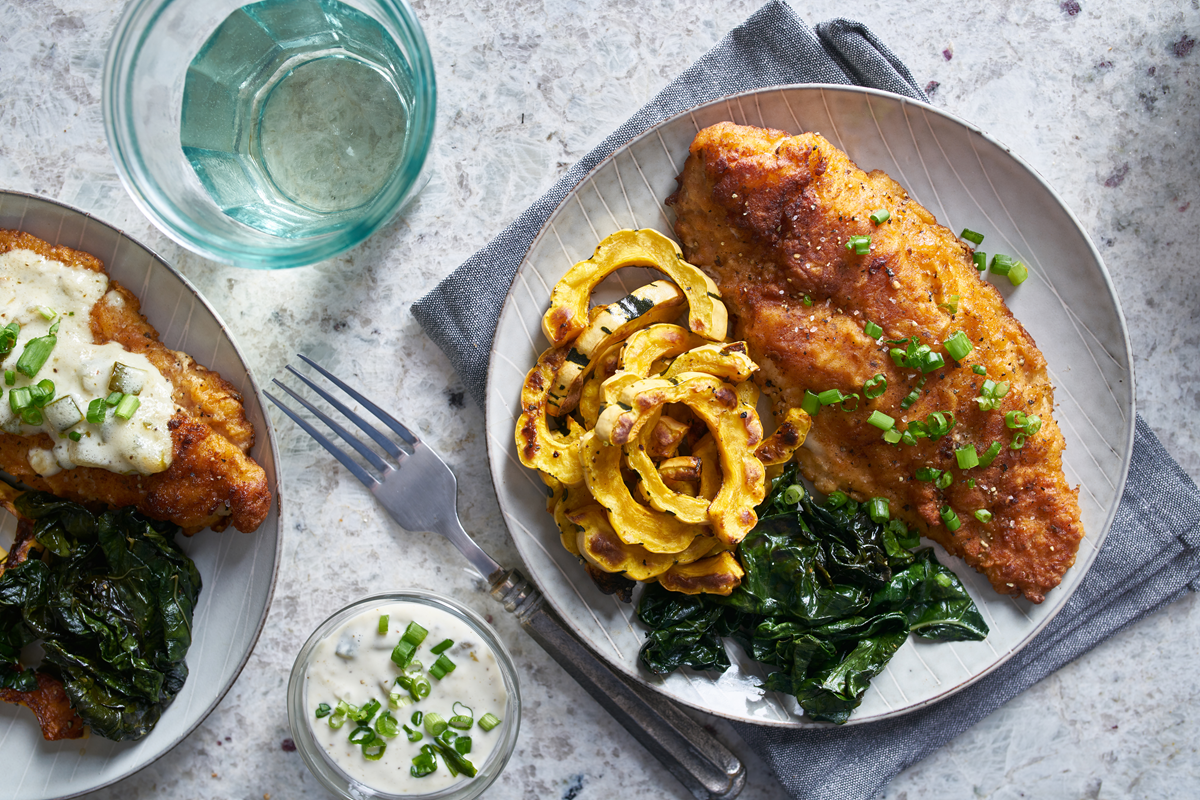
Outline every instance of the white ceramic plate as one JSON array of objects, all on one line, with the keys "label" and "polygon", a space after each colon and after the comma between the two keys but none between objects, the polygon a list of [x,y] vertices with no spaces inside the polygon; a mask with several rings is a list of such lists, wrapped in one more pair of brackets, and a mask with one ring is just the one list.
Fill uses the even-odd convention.
[{"label": "white ceramic plate", "polygon": [[[997,286],[1047,356],[1058,403],[1056,414],[1066,438],[1065,468],[1068,481],[1078,485],[1085,535],[1075,565],[1042,605],[997,595],[980,575],[939,550],[939,557],[962,577],[992,630],[985,642],[931,643],[910,639],[874,683],[851,721],[862,722],[899,714],[938,700],[982,677],[1017,652],[1062,608],[1086,572],[1106,534],[1118,504],[1133,447],[1134,403],[1130,348],[1122,314],[1102,260],[1072,213],[1029,166],[975,127],[927,105],[873,90],[828,86],[803,86],[761,90],[712,102],[671,119],[621,148],[584,179],[552,214],[519,269],[502,312],[493,345],[486,403],[489,456],[501,509],[529,570],[551,603],[587,642],[617,667],[683,703],[736,720],[795,727],[812,723],[799,716],[793,698],[756,689],[763,672],[734,645],[729,649],[736,668],[723,675],[681,671],[663,679],[639,669],[636,659],[645,633],[630,607],[596,590],[575,558],[561,547],[556,526],[545,510],[545,491],[538,477],[517,462],[513,432],[524,375],[547,345],[539,327],[553,285],[575,261],[589,258],[600,239],[621,228],[651,227],[672,236],[673,213],[664,206],[698,129],[725,120],[798,132],[819,131],[865,169],[884,169],[953,231],[968,227],[986,234],[984,250],[1021,256],[1030,267],[1031,278],[1017,290],[1003,280]],[[629,288],[647,282],[632,274],[623,279]]]},{"label": "white ceramic plate", "polygon": [[44,742],[33,714],[17,706],[0,703],[0,751],[3,755],[4,780],[0,782],[0,799],[10,800],[74,796],[112,783],[151,763],[186,737],[217,705],[240,673],[261,631],[274,588],[279,549],[277,446],[261,403],[258,387],[225,326],[199,293],[161,258],[120,231],[80,211],[33,195],[0,191],[0,229],[20,229],[45,240],[91,253],[103,260],[111,276],[141,298],[142,310],[167,346],[188,353],[229,380],[242,394],[258,438],[250,455],[264,468],[274,500],[268,518],[254,534],[204,531],[179,541],[197,566],[204,583],[194,617],[194,640],[187,656],[189,676],[184,687],[151,733],[138,742],[116,743],[97,737],[56,742]]}]

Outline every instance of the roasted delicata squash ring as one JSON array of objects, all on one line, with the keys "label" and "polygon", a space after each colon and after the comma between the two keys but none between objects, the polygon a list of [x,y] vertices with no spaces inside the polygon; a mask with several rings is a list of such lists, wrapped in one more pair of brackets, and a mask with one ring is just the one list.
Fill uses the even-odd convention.
[{"label": "roasted delicata squash ring", "polygon": [[698,372],[719,377],[731,383],[746,382],[758,368],[748,355],[745,342],[734,342],[726,344],[718,343],[702,345],[680,354],[660,377],[670,379],[688,372]]},{"label": "roasted delicata squash ring", "polygon": [[595,364],[597,355],[606,353],[613,345],[621,343],[631,332],[677,317],[685,302],[684,294],[671,281],[659,280],[638,288],[617,302],[602,307],[599,313],[593,316],[588,326],[574,342],[559,373],[547,405],[549,412],[556,417],[567,413],[577,406],[581,386]]},{"label": "roasted delicata squash ring", "polygon": [[657,324],[635,332],[626,340],[619,364],[621,370],[646,378],[651,375],[655,362],[665,358],[671,358],[708,343],[705,339],[690,332],[681,326],[670,324]]},{"label": "roasted delicata squash ring", "polygon": [[735,389],[738,395],[740,402],[748,407],[756,409],[761,395],[761,391],[756,384],[751,381],[746,381],[736,385]]},{"label": "roasted delicata squash ring", "polygon": [[569,348],[553,348],[542,353],[534,367],[529,372],[523,385],[521,397],[522,411],[516,426],[515,437],[518,456],[524,466],[544,472],[567,486],[575,486],[583,481],[582,464],[579,453],[579,443],[584,433],[584,428],[572,418],[566,416],[567,430],[565,434],[550,430],[547,422],[546,405],[548,392],[554,384],[555,376],[565,360]]},{"label": "roasted delicata squash ring", "polygon": [[745,574],[743,569],[731,552],[725,551],[713,556],[701,559],[692,563],[675,565],[658,576],[658,582],[668,590],[688,594],[714,594],[728,596],[740,583]]},{"label": "roasted delicata squash ring", "polygon": [[585,560],[602,571],[610,573],[620,573],[633,580],[640,581],[651,580],[677,565],[691,563],[706,555],[711,548],[712,538],[707,536],[697,536],[687,550],[674,554],[654,554],[642,546],[627,544],[621,540],[611,526],[606,510],[597,503],[578,510],[570,515],[570,521],[578,527],[576,547]]},{"label": "roasted delicata squash ring", "polygon": [[796,450],[802,445],[811,426],[811,417],[800,408],[790,408],[785,412],[784,419],[773,433],[762,441],[755,451],[756,456],[766,466],[773,466],[785,464],[791,460]]},{"label": "roasted delicata squash ring", "polygon": [[698,441],[692,450],[693,456],[701,459],[701,472],[699,488],[699,495],[710,500],[714,499],[721,486],[722,478],[720,463],[720,456],[716,442],[711,434],[707,434]]},{"label": "roasted delicata squash ring", "polygon": [[641,478],[639,488],[646,493],[647,501],[654,510],[670,513],[682,522],[700,525],[709,523],[709,501],[703,498],[677,493],[667,487],[662,476],[646,450],[646,443],[652,431],[652,427],[646,426],[638,438],[625,447],[626,460]]},{"label": "roasted delicata squash ring", "polygon": [[[753,509],[765,498],[765,469],[753,452],[763,437],[761,423],[754,410],[740,403],[733,388],[716,378],[698,373],[683,373],[678,384],[658,379],[646,379],[626,388],[619,403],[602,411],[595,430],[587,435],[623,445],[636,440],[645,424],[662,405],[670,402],[685,403],[706,423],[717,445],[722,473],[721,486],[709,505],[708,516],[718,539],[731,546],[737,544],[758,522]],[[665,504],[672,499],[655,495],[655,483],[645,481],[652,505]]]},{"label": "roasted delicata squash ring", "polygon": [[570,520],[570,515],[587,506],[596,504],[596,500],[587,488],[586,484],[582,483],[576,486],[567,487],[563,486],[557,496],[551,512],[559,529],[561,542],[565,548],[575,556],[581,556],[577,544],[578,526]]},{"label": "roasted delicata squash ring", "polygon": [[657,468],[665,481],[686,482],[698,481],[701,475],[702,461],[698,456],[676,456],[659,462]]},{"label": "roasted delicata squash ring", "polygon": [[662,459],[674,457],[680,445],[691,430],[690,425],[663,414],[653,428],[645,436],[646,453],[652,458]]},{"label": "roasted delicata squash ring", "polygon": [[686,296],[689,308],[689,329],[711,341],[721,341],[726,337],[728,314],[714,282],[698,268],[683,260],[682,253],[677,244],[662,234],[649,229],[617,231],[601,241],[591,258],[574,265],[552,290],[549,308],[543,318],[543,329],[548,340],[556,346],[571,341],[581,334],[588,323],[590,296],[595,287],[612,272],[624,267],[646,267],[658,270],[670,277]]},{"label": "roasted delicata squash ring", "polygon": [[621,471],[623,448],[605,445],[592,430],[584,435],[581,444],[581,453],[584,463],[584,476],[588,488],[599,503],[607,510],[612,527],[625,544],[638,544],[655,553],[672,554],[686,550],[698,535],[708,533],[706,526],[687,524],[668,514],[656,511],[637,502],[624,482]]},{"label": "roasted delicata squash ring", "polygon": [[577,407],[586,429],[592,429],[600,412],[602,402],[601,387],[603,382],[615,374],[623,345],[615,344],[602,355],[592,362],[594,368],[585,380],[581,390]]}]

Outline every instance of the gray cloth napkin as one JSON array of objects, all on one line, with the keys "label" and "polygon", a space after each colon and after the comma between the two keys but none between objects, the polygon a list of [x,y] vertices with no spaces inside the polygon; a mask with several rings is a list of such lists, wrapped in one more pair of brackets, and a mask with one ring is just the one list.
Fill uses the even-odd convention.
[{"label": "gray cloth napkin", "polygon": [[[1130,474],[1114,524],[1086,579],[1051,624],[1017,655],[982,681],[932,706],[892,720],[840,728],[787,730],[743,724],[734,726],[772,768],[783,785],[797,798],[862,799],[871,797],[896,774],[965,730],[1008,700],[1125,626],[1173,601],[1189,589],[1197,590],[1200,562],[1200,493],[1139,417]],[[516,270],[542,223],[580,180],[620,145],[666,118],[722,95],[773,85],[815,82],[864,85],[926,100],[907,68],[863,24],[838,18],[809,29],[782,0],[774,0],[750,17],[585,157],[490,244],[457,269],[413,308],[414,315],[455,366],[473,397],[482,405],[490,347],[500,308]]]}]

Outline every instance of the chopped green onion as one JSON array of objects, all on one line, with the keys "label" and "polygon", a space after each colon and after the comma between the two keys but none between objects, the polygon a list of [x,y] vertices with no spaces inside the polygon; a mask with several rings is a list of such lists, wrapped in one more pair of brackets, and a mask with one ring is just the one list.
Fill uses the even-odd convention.
[{"label": "chopped green onion", "polygon": [[926,419],[926,426],[929,438],[935,440],[947,434],[956,424],[955,415],[951,412],[944,412],[938,411],[928,415]]},{"label": "chopped green onion", "polygon": [[972,365],[972,371],[976,374],[982,375],[986,375],[987,371],[985,367],[979,364]]},{"label": "chopped green onion", "polygon": [[[423,674],[423,668],[420,662],[412,661],[396,679],[396,684],[408,690],[414,700],[419,701],[429,696],[432,687],[430,682]],[[395,653],[393,650],[393,661]]]},{"label": "chopped green onion", "polygon": [[462,715],[453,715],[448,721],[449,726],[457,729],[464,730],[470,729],[474,723],[473,717]]},{"label": "chopped green onion", "polygon": [[120,419],[129,420],[139,407],[140,403],[139,398],[133,395],[124,395],[114,411],[114,415]]},{"label": "chopped green onion", "polygon": [[979,466],[986,468],[989,467],[1001,451],[1001,446],[1000,442],[993,442],[983,454],[979,456]]},{"label": "chopped green onion", "polygon": [[491,731],[501,723],[501,720],[493,714],[489,712],[479,719],[478,723],[479,727],[485,731]]},{"label": "chopped green onion", "polygon": [[804,495],[804,490],[802,486],[798,484],[793,484],[786,488],[783,494],[783,501],[788,505],[793,506],[798,504]]},{"label": "chopped green onion", "polygon": [[10,369],[9,370],[5,370],[4,377],[6,385],[11,386],[15,384],[15,371]]},{"label": "chopped green onion", "polygon": [[56,345],[57,338],[53,333],[45,336],[35,338],[26,343],[20,357],[15,365],[15,369],[30,378],[34,377],[43,366]]},{"label": "chopped green onion", "polygon": [[462,755],[466,755],[470,753],[472,748],[472,738],[468,735],[461,735],[454,739],[453,744],[455,751]]},{"label": "chopped green onion", "polygon": [[938,353],[931,350],[921,355],[918,361],[914,366],[918,367],[923,373],[931,372],[941,368],[945,365],[944,358]]},{"label": "chopped green onion", "polygon": [[448,724],[445,719],[435,712],[429,712],[424,715],[424,719],[423,726],[426,732],[435,737],[447,730]]},{"label": "chopped green onion", "polygon": [[421,711],[418,710],[413,712],[410,719],[411,723],[415,726],[422,726],[423,714]]},{"label": "chopped green onion", "polygon": [[906,410],[919,400],[921,390],[928,379],[923,375],[918,381],[916,385],[904,399],[900,403],[902,409]]},{"label": "chopped green onion", "polygon": [[893,445],[899,443],[903,438],[903,433],[895,428],[892,428],[883,432],[882,439],[886,442]]},{"label": "chopped green onion", "polygon": [[960,234],[960,238],[964,239],[977,246],[977,245],[981,244],[984,239],[984,235],[966,228],[964,228]]},{"label": "chopped green onion", "polygon": [[955,454],[957,462],[959,468],[964,470],[978,466],[979,461],[975,446],[971,444],[955,450]]},{"label": "chopped green onion", "polygon": [[429,673],[436,679],[441,680],[456,668],[456,664],[443,654],[439,657],[429,669]]},{"label": "chopped green onion", "polygon": [[946,471],[939,475],[935,482],[936,489],[944,490],[950,486],[953,482],[953,473]]},{"label": "chopped green onion", "polygon": [[951,507],[947,505],[942,507],[939,512],[942,521],[951,532],[957,531],[961,527],[961,523],[957,515]]},{"label": "chopped green onion", "polygon": [[350,734],[348,739],[351,744],[369,744],[375,741],[376,735],[374,731],[367,725],[358,725]]},{"label": "chopped green onion", "polygon": [[389,628],[389,615],[385,614],[380,616],[377,628],[377,632],[379,635],[383,635],[387,633]]},{"label": "chopped green onion", "polygon": [[1005,417],[1006,426],[1010,429],[1023,429],[1028,421],[1028,417],[1023,411],[1017,410],[1006,412]]},{"label": "chopped green onion", "polygon": [[20,332],[20,325],[15,322],[10,322],[2,329],[0,329],[0,357],[6,356],[14,347]]},{"label": "chopped green onion", "polygon": [[376,736],[370,743],[364,743],[362,746],[362,753],[364,758],[368,760],[375,761],[380,760],[383,756],[387,748],[387,743]]},{"label": "chopped green onion", "polygon": [[81,441],[82,435],[80,431],[74,430],[76,431],[70,431],[67,435],[70,440],[76,442]]},{"label": "chopped green onion", "polygon": [[410,768],[410,776],[417,778],[424,777],[436,771],[437,767],[436,757],[430,752],[426,752],[423,748],[422,752],[413,758]]},{"label": "chopped green onion", "polygon": [[810,416],[816,416],[821,407],[819,396],[810,391],[806,390],[802,399],[801,408]]},{"label": "chopped green onion", "polygon": [[[860,397],[858,393],[851,393],[851,394],[843,396],[840,406],[841,410],[846,413],[851,413],[857,410],[860,401]],[[851,404],[851,399],[854,402]]]},{"label": "chopped green onion", "polygon": [[848,238],[846,245],[846,250],[854,252],[859,255],[868,254],[872,237],[868,235],[853,235]]},{"label": "chopped green onion", "polygon": [[368,724],[381,707],[381,702],[375,699],[371,699],[368,703],[364,704],[354,716],[354,719],[364,724]]},{"label": "chopped green onion", "polygon": [[894,418],[882,412],[876,410],[867,418],[867,423],[881,430],[886,431],[892,429],[895,424]]},{"label": "chopped green onion", "polygon": [[868,380],[863,384],[863,394],[869,399],[876,399],[885,393],[888,385],[886,377],[881,374],[877,374]]},{"label": "chopped green onion", "polygon": [[975,488],[976,482],[974,478],[971,478],[966,481],[967,488],[971,489]]},{"label": "chopped green onion", "polygon": [[415,731],[407,725],[402,725],[402,728],[405,732],[409,742],[416,742],[421,740],[425,737],[421,732]]},{"label": "chopped green onion", "polygon": [[435,655],[441,655],[454,644],[454,640],[450,639],[446,639],[441,642],[430,649],[430,652]]},{"label": "chopped green onion", "polygon": [[975,251],[973,254],[973,261],[977,271],[982,272],[986,270],[987,266],[987,254],[982,251]]},{"label": "chopped green onion", "polygon": [[390,711],[384,711],[377,719],[374,727],[376,732],[382,736],[395,737],[399,732],[399,722],[391,715]]},{"label": "chopped green onion", "polygon": [[951,314],[957,314],[958,310],[958,305],[961,298],[959,294],[951,294],[946,302],[938,304],[938,307],[946,309]]},{"label": "chopped green onion", "polygon": [[966,334],[960,329],[944,342],[947,351],[955,360],[960,362],[973,350],[973,346]]},{"label": "chopped green onion", "polygon": [[105,417],[105,412],[106,406],[103,398],[96,398],[90,402],[86,414],[86,420],[92,424],[103,424]]},{"label": "chopped green onion", "polygon": [[829,389],[818,393],[817,397],[822,406],[840,403],[846,398],[838,389]]},{"label": "chopped green onion", "polygon": [[810,296],[806,294],[803,298],[803,305],[807,307],[811,307],[813,305],[813,301]]},{"label": "chopped green onion", "polygon": [[107,406],[115,406],[119,404],[123,398],[123,393],[117,391],[113,391],[103,400]]},{"label": "chopped green onion", "polygon": [[1018,286],[1028,278],[1029,274],[1027,266],[1022,261],[1016,261],[1012,266],[1008,274],[1009,279],[1013,286]]},{"label": "chopped green onion", "polygon": [[315,712],[315,717],[319,719],[328,716],[332,713],[332,707],[327,703],[320,703]]},{"label": "chopped green onion", "polygon": [[973,514],[976,519],[982,523],[988,523],[992,521],[993,517],[992,513],[986,509],[979,509],[973,512]]},{"label": "chopped green onion", "polygon": [[921,467],[916,470],[915,475],[917,480],[928,482],[936,480],[940,476],[942,475],[942,471],[931,467]]},{"label": "chopped green onion", "polygon": [[39,306],[37,309],[38,312],[45,320],[50,321],[54,319],[57,315],[55,311],[45,306]]},{"label": "chopped green onion", "polygon": [[994,274],[1007,276],[1013,267],[1014,261],[1010,256],[1002,254],[997,254],[993,256],[990,266],[990,270]]},{"label": "chopped green onion", "polygon": [[394,687],[389,693],[388,701],[389,707],[398,710],[403,708],[416,702],[411,695],[401,695]]},{"label": "chopped green onion", "polygon": [[825,506],[831,509],[836,509],[846,505],[850,498],[843,492],[839,491],[835,491],[827,496]]},{"label": "chopped green onion", "polygon": [[1035,415],[1030,415],[1028,418],[1023,430],[1024,433],[1031,436],[1037,433],[1040,429],[1042,425],[1040,418]]},{"label": "chopped green onion", "polygon": [[427,630],[414,622],[410,622],[400,641],[392,651],[391,660],[398,666],[403,669],[409,666],[418,646],[422,643],[427,635]]},{"label": "chopped green onion", "polygon": [[890,218],[890,213],[885,209],[880,209],[870,213],[869,218],[877,225],[879,225],[886,221]]},{"label": "chopped green onion", "polygon": [[868,320],[864,327],[864,333],[872,339],[877,340],[884,335],[884,330],[877,324]]},{"label": "chopped green onion", "polygon": [[358,710],[356,707],[350,705],[344,701],[339,701],[333,712],[328,719],[328,724],[331,729],[340,729],[352,714],[357,714]]},{"label": "chopped green onion", "polygon": [[873,521],[877,523],[887,522],[890,518],[889,507],[889,502],[886,498],[878,497],[872,497],[867,504],[867,510],[868,514]]}]

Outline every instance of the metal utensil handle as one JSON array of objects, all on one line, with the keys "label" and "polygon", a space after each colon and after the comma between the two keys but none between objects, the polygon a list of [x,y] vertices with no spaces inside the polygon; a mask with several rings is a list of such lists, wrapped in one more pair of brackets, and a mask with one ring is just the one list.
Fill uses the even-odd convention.
[{"label": "metal utensil handle", "polygon": [[540,646],[553,658],[603,707],[643,745],[699,800],[733,800],[745,785],[745,768],[739,759],[711,734],[664,697],[618,673],[602,661],[545,603],[542,595],[515,569],[497,577],[490,592],[511,611]]}]

